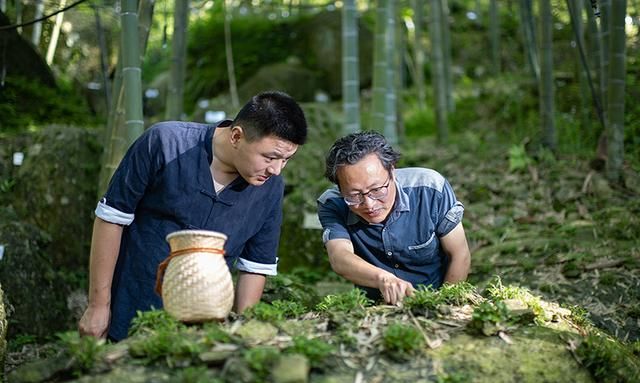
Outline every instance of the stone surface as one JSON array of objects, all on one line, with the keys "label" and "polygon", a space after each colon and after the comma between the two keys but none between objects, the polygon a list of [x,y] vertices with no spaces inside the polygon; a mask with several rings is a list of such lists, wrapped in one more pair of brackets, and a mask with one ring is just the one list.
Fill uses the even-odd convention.
[{"label": "stone surface", "polygon": [[290,355],[283,355],[277,362],[272,373],[272,378],[274,383],[306,383],[308,380],[309,371],[310,367],[307,358],[302,355],[294,354]]}]

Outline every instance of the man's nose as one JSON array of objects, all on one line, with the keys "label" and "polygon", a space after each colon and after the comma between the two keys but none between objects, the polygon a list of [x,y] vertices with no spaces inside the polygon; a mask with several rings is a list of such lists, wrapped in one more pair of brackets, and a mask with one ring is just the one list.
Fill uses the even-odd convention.
[{"label": "man's nose", "polygon": [[268,173],[272,175],[279,175],[284,167],[285,162],[281,158],[281,160],[274,161],[267,169]]}]

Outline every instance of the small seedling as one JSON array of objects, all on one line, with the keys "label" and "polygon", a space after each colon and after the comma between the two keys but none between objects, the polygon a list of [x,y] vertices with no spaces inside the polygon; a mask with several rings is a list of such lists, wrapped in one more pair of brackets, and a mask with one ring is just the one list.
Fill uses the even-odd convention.
[{"label": "small seedling", "polygon": [[73,374],[79,376],[84,372],[89,371],[94,365],[104,349],[105,342],[92,337],[85,336],[81,337],[76,331],[71,331],[69,332],[61,333],[57,335],[62,342],[64,347],[69,353],[74,363]]},{"label": "small seedling", "polygon": [[288,353],[294,353],[306,356],[312,366],[316,367],[320,366],[326,357],[335,351],[333,346],[320,339],[314,338],[308,338],[301,336],[297,336],[293,338],[293,345],[285,350]]},{"label": "small seedling", "polygon": [[472,314],[472,320],[469,322],[468,327],[471,331],[489,336],[505,330],[510,321],[509,313],[507,308],[503,302],[499,301],[496,302],[486,301],[479,304],[474,310]]},{"label": "small seedling", "polygon": [[407,325],[399,323],[394,323],[387,328],[383,336],[383,344],[388,353],[394,358],[404,358],[414,353],[424,345],[424,339],[418,329],[411,325]]},{"label": "small seedling", "polygon": [[348,312],[354,315],[360,314],[364,312],[364,308],[372,304],[372,301],[366,297],[365,293],[359,289],[355,288],[347,292],[335,295],[326,295],[321,302],[316,306],[316,310],[323,312],[334,312],[332,311]]},{"label": "small seedling", "polygon": [[185,326],[167,313],[165,310],[152,310],[143,312],[138,311],[135,318],[133,318],[131,326],[129,330],[129,336],[142,332],[163,331],[175,331],[184,328]]},{"label": "small seedling", "polygon": [[244,351],[243,356],[244,359],[260,380],[265,380],[268,376],[272,368],[279,356],[280,352],[278,348],[271,346],[256,346],[258,347],[251,348]]}]

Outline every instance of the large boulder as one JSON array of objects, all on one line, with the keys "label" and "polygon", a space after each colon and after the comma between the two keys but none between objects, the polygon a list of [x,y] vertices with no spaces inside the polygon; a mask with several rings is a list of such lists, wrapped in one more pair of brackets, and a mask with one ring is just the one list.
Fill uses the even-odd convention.
[{"label": "large boulder", "polygon": [[318,86],[318,79],[317,74],[310,70],[303,67],[297,58],[291,58],[285,62],[265,65],[255,74],[239,87],[238,91],[240,99],[247,100],[257,93],[268,90],[278,90],[286,92],[299,102],[312,101]]},{"label": "large boulder", "polygon": [[9,325],[8,332],[9,338],[18,334],[30,334],[42,337],[49,336],[57,331],[69,328],[70,322],[66,301],[68,290],[67,285],[64,280],[64,276],[53,267],[47,247],[50,241],[50,237],[36,226],[22,222],[11,208],[0,207],[0,244],[4,247],[2,259],[0,261],[0,278],[4,292],[4,298],[5,308]]},{"label": "large boulder", "polygon": [[53,266],[77,270],[83,270],[87,268],[93,218],[92,214],[97,200],[97,184],[101,149],[97,144],[97,131],[67,126],[51,125],[43,128],[32,136],[28,142],[24,142],[24,147],[15,149],[24,152],[24,163],[12,170],[12,187],[10,196],[4,196],[5,203],[12,206],[22,221],[35,225],[46,232],[52,238],[46,257]]}]

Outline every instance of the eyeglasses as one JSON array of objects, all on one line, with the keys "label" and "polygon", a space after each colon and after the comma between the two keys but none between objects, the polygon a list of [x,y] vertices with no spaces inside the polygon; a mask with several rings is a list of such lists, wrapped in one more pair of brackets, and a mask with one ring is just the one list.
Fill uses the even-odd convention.
[{"label": "eyeglasses", "polygon": [[359,205],[365,202],[365,196],[373,200],[380,200],[386,197],[388,193],[388,188],[390,184],[391,177],[389,176],[385,184],[379,187],[374,188],[365,193],[360,193],[352,195],[344,196],[342,197],[347,205],[352,206]]}]

